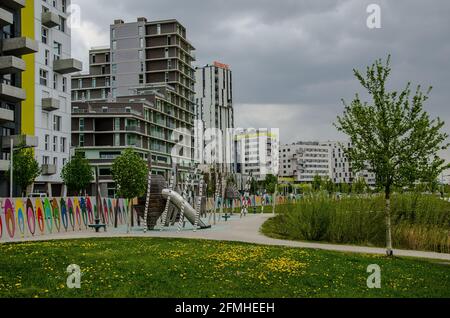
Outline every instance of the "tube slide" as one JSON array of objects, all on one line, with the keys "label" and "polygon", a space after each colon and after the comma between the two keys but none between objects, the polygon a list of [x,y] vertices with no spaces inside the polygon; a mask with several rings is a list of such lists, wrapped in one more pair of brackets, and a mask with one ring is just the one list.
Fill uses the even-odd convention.
[{"label": "tube slide", "polygon": [[[184,203],[185,207],[184,214],[185,218],[193,225],[195,224],[196,212],[196,210],[178,193],[172,190],[168,189],[163,189],[162,192],[162,196],[167,199],[170,195],[171,204],[172,203],[179,209],[181,209],[182,204]],[[198,225],[200,229],[204,229],[211,228],[211,225],[206,225],[200,218],[198,221]]]}]

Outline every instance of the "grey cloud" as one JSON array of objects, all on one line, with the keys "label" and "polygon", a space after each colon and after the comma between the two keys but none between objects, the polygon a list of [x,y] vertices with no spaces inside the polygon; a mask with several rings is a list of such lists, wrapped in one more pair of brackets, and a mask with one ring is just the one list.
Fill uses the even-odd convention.
[{"label": "grey cloud", "polygon": [[[361,90],[353,75],[352,68],[363,69],[377,58],[385,58],[389,52],[392,56],[393,75],[390,84],[392,88],[401,89],[408,81],[425,86],[432,85],[434,89],[427,108],[434,116],[438,116],[450,123],[450,65],[449,61],[450,51],[450,2],[445,0],[329,0],[325,1],[309,0],[188,0],[130,0],[73,0],[82,7],[83,19],[96,26],[94,37],[107,39],[109,26],[117,17],[131,22],[141,15],[151,19],[177,18],[187,27],[190,40],[197,49],[197,64],[205,64],[215,60],[220,60],[232,66],[234,79],[234,95],[239,123],[256,123],[256,119],[268,124],[273,121],[282,128],[283,141],[288,142],[309,137],[313,139],[335,139],[336,132],[331,123],[342,110],[341,98],[348,100]],[[371,3],[379,3],[382,10],[382,29],[371,30],[366,27],[366,6]],[[85,54],[77,57],[86,60],[87,53],[77,49],[76,54]],[[87,33],[77,38],[89,39],[91,34]]]}]

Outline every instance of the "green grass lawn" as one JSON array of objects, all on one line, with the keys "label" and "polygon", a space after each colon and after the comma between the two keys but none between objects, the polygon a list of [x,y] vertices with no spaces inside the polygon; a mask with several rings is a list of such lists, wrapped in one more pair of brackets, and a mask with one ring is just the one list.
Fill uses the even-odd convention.
[{"label": "green grass lawn", "polygon": [[[63,241],[38,242],[0,245],[0,297],[234,297],[450,297],[450,266],[429,261],[401,258],[388,259],[383,256],[361,255],[314,250],[261,246],[249,244],[192,240],[141,238],[113,238]],[[378,264],[382,271],[382,289],[367,289],[366,281],[369,275],[365,270],[369,264]],[[82,271],[81,289],[67,289],[66,284],[67,274],[66,269],[69,264],[78,264]]]}]

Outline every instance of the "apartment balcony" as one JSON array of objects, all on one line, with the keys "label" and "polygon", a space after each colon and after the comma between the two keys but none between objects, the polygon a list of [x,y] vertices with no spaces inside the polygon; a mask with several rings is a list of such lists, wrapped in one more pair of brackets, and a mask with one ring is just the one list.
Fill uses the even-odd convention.
[{"label": "apartment balcony", "polygon": [[2,0],[2,4],[7,7],[13,9],[18,10],[16,9],[21,9],[25,7],[25,4],[26,0]]},{"label": "apartment balcony", "polygon": [[70,59],[63,59],[55,60],[53,63],[53,70],[58,73],[61,74],[68,74],[82,71],[82,62],[73,58],[68,58]]},{"label": "apartment balcony", "polygon": [[4,27],[4,26],[13,24],[14,20],[13,15],[12,13],[2,8],[0,8],[0,27]]},{"label": "apartment balcony", "polygon": [[2,40],[2,44],[3,54],[8,55],[23,55],[30,54],[38,52],[39,47],[38,42],[29,38],[25,37],[20,37],[18,38],[11,38]]},{"label": "apartment balcony", "polygon": [[0,108],[0,124],[3,124],[9,122],[14,122],[14,111],[8,109],[2,108]]},{"label": "apartment balcony", "polygon": [[141,132],[141,131],[140,127],[132,125],[128,125],[130,126],[126,126],[126,131],[131,132]]},{"label": "apartment balcony", "polygon": [[3,172],[9,171],[10,167],[10,161],[6,160],[0,160],[0,171]]},{"label": "apartment balcony", "polygon": [[0,85],[0,100],[3,100],[11,103],[15,103],[20,102],[26,99],[26,94],[24,90],[20,88],[9,85],[3,83],[1,84]]},{"label": "apartment balcony", "polygon": [[59,26],[60,22],[59,16],[55,13],[48,11],[46,12],[42,12],[41,21],[42,25],[48,28],[53,28],[57,26]]},{"label": "apartment balcony", "polygon": [[57,169],[56,165],[52,164],[43,164],[41,168],[41,173],[43,176],[47,176],[54,175],[57,173]]},{"label": "apartment balcony", "polygon": [[42,101],[42,110],[51,112],[52,111],[59,110],[60,108],[60,102],[58,99],[54,98],[43,98]]},{"label": "apartment balcony", "polygon": [[0,75],[7,74],[13,74],[25,71],[26,67],[24,60],[14,56],[1,56],[0,59]]},{"label": "apartment balcony", "polygon": [[38,138],[34,136],[22,135],[14,135],[12,136],[3,136],[2,139],[2,149],[10,149],[11,145],[11,140],[14,148],[15,147],[32,148],[37,147],[38,145]]}]

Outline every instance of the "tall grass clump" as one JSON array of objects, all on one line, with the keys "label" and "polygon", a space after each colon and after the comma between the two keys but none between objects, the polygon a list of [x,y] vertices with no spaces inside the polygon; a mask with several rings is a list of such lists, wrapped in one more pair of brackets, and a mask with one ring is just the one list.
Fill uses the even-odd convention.
[{"label": "tall grass clump", "polygon": [[[278,215],[264,224],[262,230],[266,234],[274,237],[308,241],[316,241],[345,244],[352,244],[384,247],[385,243],[385,237],[384,198],[380,195],[351,196],[340,199],[332,198],[326,195],[316,195],[304,199],[296,204],[284,205],[277,208]],[[450,203],[433,196],[415,193],[397,194],[392,197],[393,244],[397,248],[432,251],[446,253],[450,253]]]}]

